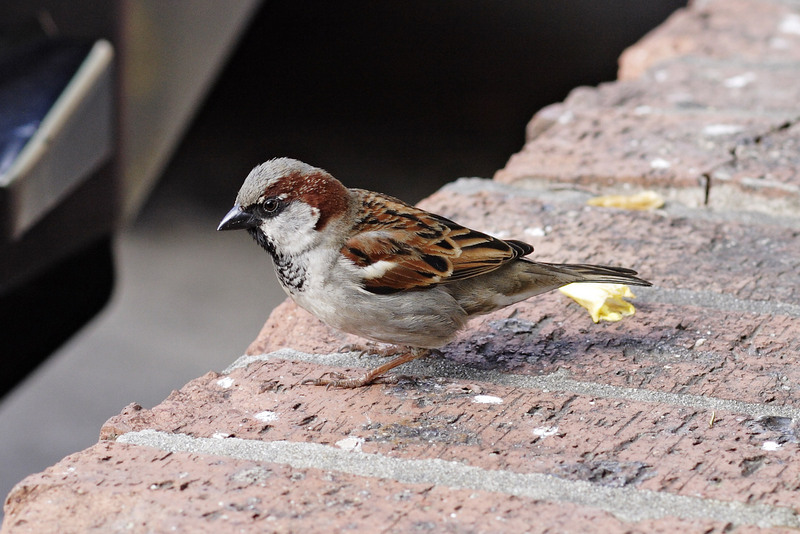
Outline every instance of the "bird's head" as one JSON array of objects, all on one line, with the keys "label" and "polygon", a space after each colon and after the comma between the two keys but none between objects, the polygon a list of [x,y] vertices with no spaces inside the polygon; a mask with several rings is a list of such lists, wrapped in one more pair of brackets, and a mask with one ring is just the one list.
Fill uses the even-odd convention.
[{"label": "bird's head", "polygon": [[298,254],[319,243],[326,228],[345,214],[349,207],[349,190],[324,170],[290,158],[275,158],[255,167],[246,178],[237,196],[233,207],[220,222],[218,230],[246,229],[260,245],[272,253],[277,249],[283,254]]}]

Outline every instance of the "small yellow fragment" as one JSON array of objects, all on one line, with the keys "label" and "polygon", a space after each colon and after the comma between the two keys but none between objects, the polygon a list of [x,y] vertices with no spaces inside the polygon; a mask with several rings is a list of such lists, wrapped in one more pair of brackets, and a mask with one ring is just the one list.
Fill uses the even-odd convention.
[{"label": "small yellow fragment", "polygon": [[588,200],[587,203],[592,206],[617,208],[631,210],[651,210],[661,208],[664,204],[663,198],[654,191],[646,191],[632,195],[608,195],[595,197]]},{"label": "small yellow fragment", "polygon": [[571,298],[588,311],[594,322],[598,323],[601,319],[610,322],[620,321],[624,317],[635,314],[634,305],[622,299],[627,298],[635,298],[635,296],[627,285],[621,284],[595,283],[573,283],[560,288],[561,292]]}]

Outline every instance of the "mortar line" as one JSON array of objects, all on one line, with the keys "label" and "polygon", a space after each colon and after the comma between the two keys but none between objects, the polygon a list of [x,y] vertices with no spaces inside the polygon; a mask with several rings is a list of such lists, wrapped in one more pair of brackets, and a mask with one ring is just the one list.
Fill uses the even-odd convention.
[{"label": "mortar line", "polygon": [[[402,367],[402,374],[417,376],[432,376],[471,381],[481,381],[509,387],[573,393],[591,397],[628,400],[638,402],[654,403],[712,411],[744,414],[756,418],[771,416],[800,420],[800,408],[788,406],[776,406],[700,395],[666,392],[655,390],[611,385],[570,379],[567,372],[562,370],[546,375],[522,375],[475,369],[439,358],[412,361]],[[372,366],[369,361],[359,357],[354,353],[310,354],[286,348],[267,354],[242,356],[221,373],[228,374],[236,369],[246,367],[252,363],[277,359],[312,363],[322,365],[363,368]]]},{"label": "mortar line", "polygon": [[738,298],[729,294],[694,290],[682,288],[666,288],[662,287],[646,288],[637,288],[637,297],[642,302],[678,305],[686,305],[715,310],[766,315],[782,315],[794,317],[800,317],[800,305],[777,301],[761,301]]},{"label": "mortar line", "polygon": [[388,479],[405,484],[424,484],[497,493],[539,500],[566,502],[602,509],[623,521],[632,522],[673,517],[684,519],[709,519],[737,525],[755,525],[761,527],[800,527],[800,520],[795,512],[790,508],[678,495],[647,490],[601,486],[583,481],[571,481],[540,473],[518,473],[506,470],[491,470],[440,459],[409,459],[355,451],[346,451],[332,446],[305,442],[247,440],[238,438],[199,438],[181,434],[172,434],[151,429],[122,434],[116,442],[157,448],[164,451],[223,456],[237,459],[282,464],[297,469],[317,469],[340,472],[358,476]]},{"label": "mortar line", "polygon": [[[498,182],[488,178],[463,177],[442,186],[438,191],[466,196],[482,193],[494,193],[522,198],[527,198],[542,202],[561,204],[574,204],[582,206],[593,194],[575,184],[554,182],[543,179],[541,184],[537,186]],[[771,215],[758,211],[743,212],[739,210],[688,206],[677,201],[670,201],[665,208],[661,208],[659,211],[675,217],[686,217],[697,220],[706,220],[723,222],[728,221],[751,225],[756,224],[796,229],[800,227],[800,218],[781,215]],[[699,186],[695,189],[701,194],[704,188]]]}]

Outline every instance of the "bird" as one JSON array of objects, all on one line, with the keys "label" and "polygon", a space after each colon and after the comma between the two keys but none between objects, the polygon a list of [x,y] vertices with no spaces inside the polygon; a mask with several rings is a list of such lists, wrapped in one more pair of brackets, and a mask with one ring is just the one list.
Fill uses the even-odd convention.
[{"label": "bird", "polygon": [[270,256],[281,287],[294,302],[331,327],[369,340],[390,345],[381,354],[395,358],[355,378],[332,372],[303,383],[341,388],[356,388],[376,382],[389,382],[394,379],[385,372],[444,346],[475,316],[486,314],[571,283],[588,282],[651,286],[632,269],[602,265],[541,263],[527,258],[534,248],[523,241],[499,239],[381,193],[347,187],[328,172],[295,159],[282,157],[271,159],[253,168],[242,184],[234,204],[218,225],[217,231],[245,229]]}]

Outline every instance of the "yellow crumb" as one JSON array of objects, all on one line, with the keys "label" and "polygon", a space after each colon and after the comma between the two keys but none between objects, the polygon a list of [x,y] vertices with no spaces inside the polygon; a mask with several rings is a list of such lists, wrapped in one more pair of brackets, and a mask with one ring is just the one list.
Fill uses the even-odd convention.
[{"label": "yellow crumb", "polygon": [[632,195],[608,195],[595,197],[588,200],[587,203],[592,206],[617,208],[631,210],[651,210],[661,208],[664,204],[664,199],[654,191],[645,191],[640,193]]},{"label": "yellow crumb", "polygon": [[635,313],[635,307],[624,298],[635,298],[635,296],[627,285],[621,284],[593,283],[573,283],[560,288],[561,292],[571,298],[588,311],[595,323],[601,320],[612,322],[618,321]]}]

